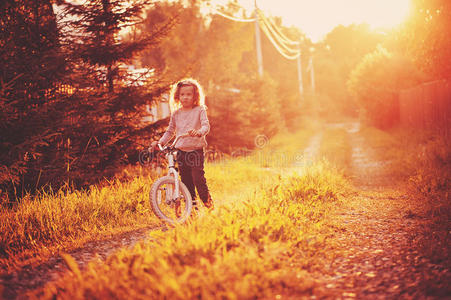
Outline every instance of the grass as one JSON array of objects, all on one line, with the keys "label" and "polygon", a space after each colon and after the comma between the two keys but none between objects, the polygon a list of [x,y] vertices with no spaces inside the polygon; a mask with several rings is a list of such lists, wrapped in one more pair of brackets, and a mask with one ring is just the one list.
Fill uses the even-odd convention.
[{"label": "grass", "polygon": [[364,128],[363,133],[367,142],[381,160],[385,160],[390,162],[390,174],[403,182],[409,196],[428,206],[423,208],[428,210],[431,215],[440,214],[440,210],[444,212],[451,207],[450,195],[449,191],[451,187],[451,146],[450,142],[446,137],[437,135],[430,132],[414,132],[399,128],[390,132],[386,132],[373,128]]},{"label": "grass", "polygon": [[[131,250],[120,250],[102,263],[90,263],[86,269],[80,270],[71,256],[63,255],[72,272],[61,280],[38,291],[31,292],[30,297],[49,298],[112,298],[215,298],[239,299],[269,297],[291,293],[302,295],[316,286],[311,273],[324,267],[321,258],[330,255],[325,246],[331,227],[327,225],[329,215],[349,191],[349,187],[341,172],[326,160],[300,167],[295,164],[313,133],[313,129],[306,129],[294,134],[284,134],[277,136],[262,148],[247,157],[227,158],[206,165],[207,180],[217,207],[212,213],[202,213],[188,225],[176,227],[168,231],[152,230],[150,242],[141,242]],[[57,244],[60,251],[66,251],[70,245],[78,245],[91,238],[127,228],[133,228],[133,224],[147,225],[159,223],[150,211],[147,199],[150,176],[143,175],[126,182],[116,182],[105,187],[71,193],[46,194],[37,199],[23,199],[19,206],[2,216],[1,223],[7,234],[2,241],[9,255],[16,251],[28,250],[38,256],[44,248]],[[343,144],[336,143],[330,146],[338,148]],[[9,228],[4,224],[13,223]]]},{"label": "grass", "polygon": [[[119,180],[92,187],[88,190],[84,190],[69,192],[61,190],[54,192],[42,192],[34,197],[27,195],[13,208],[0,207],[0,266],[0,270],[12,270],[27,264],[34,264],[42,262],[61,251],[67,252],[80,247],[92,240],[102,239],[114,234],[144,227],[150,227],[161,223],[151,211],[148,199],[151,184],[158,175],[149,168],[139,167],[125,169],[121,177],[130,180]],[[280,162],[266,154],[256,157],[227,158],[217,163],[206,164],[206,174],[209,186],[213,196],[220,204],[225,199],[231,202],[244,195],[250,195],[261,188],[262,184],[267,183],[274,171],[263,166],[269,161],[275,167]],[[294,134],[281,134],[277,136],[258,153],[277,148],[287,154],[303,149],[314,129],[306,128]]]},{"label": "grass", "polygon": [[431,132],[421,131],[414,132],[399,128],[386,132],[373,128],[365,128],[363,132],[367,142],[375,151],[379,158],[390,161],[390,174],[402,184],[398,185],[408,197],[407,201],[409,209],[407,213],[409,217],[422,219],[425,223],[417,234],[416,241],[423,255],[438,263],[445,261],[447,265],[451,265],[451,223],[451,147],[449,139]]},{"label": "grass", "polygon": [[[241,299],[277,297],[286,293],[302,295],[309,292],[316,284],[310,273],[324,267],[321,257],[326,257],[330,254],[325,246],[331,227],[326,225],[330,213],[350,191],[348,183],[337,168],[323,160],[308,166],[296,167],[296,155],[307,143],[313,131],[307,131],[294,136],[278,136],[264,148],[246,157],[223,160],[206,166],[207,181],[218,206],[214,211],[191,221],[188,226],[178,226],[166,232],[156,231],[151,232],[151,242],[141,242],[131,250],[120,250],[101,264],[92,263],[82,272],[70,256],[66,256],[66,260],[72,271],[60,281],[33,294],[40,298],[91,298],[117,298],[178,299],[198,298],[209,299]],[[291,159],[280,161],[280,153],[286,153]]]},{"label": "grass", "polygon": [[324,131],[322,140],[319,151],[319,155],[324,158],[332,164],[338,168],[344,171],[350,167],[351,159],[351,151],[352,151],[349,139],[348,134],[345,129],[341,128],[329,128]]},{"label": "grass", "polygon": [[26,197],[21,200],[17,206],[12,209],[0,208],[0,229],[2,233],[0,240],[1,258],[0,262],[3,269],[29,262],[29,259],[44,259],[58,250],[66,250],[82,246],[86,242],[92,239],[97,239],[102,236],[136,228],[136,224],[142,227],[160,223],[150,210],[147,204],[147,197],[150,187],[148,183],[150,178],[137,176],[133,181],[122,183],[117,181],[106,187],[92,187],[88,190],[76,191],[67,193],[62,191],[54,192],[42,192],[33,199]]},{"label": "grass", "polygon": [[[72,273],[55,285],[47,287],[38,294],[41,298],[51,298],[57,295],[60,299],[79,298],[120,298],[181,299],[194,298],[217,299],[246,299],[278,296],[286,292],[302,294],[313,288],[315,283],[308,275],[308,270],[321,263],[319,257],[327,254],[323,246],[326,235],[322,234],[327,229],[323,226],[328,214],[347,192],[347,182],[334,169],[323,163],[307,167],[302,174],[281,178],[277,172],[262,174],[262,170],[256,166],[248,168],[250,162],[233,162],[235,168],[242,167],[244,172],[235,172],[237,178],[230,178],[235,187],[236,200],[227,199],[213,212],[195,220],[188,226],[180,226],[166,232],[154,231],[151,235],[153,242],[142,242],[132,250],[122,250],[112,256],[103,264],[92,264],[83,272],[67,257],[68,264],[72,267]],[[304,270],[294,269],[290,265],[294,252],[303,252]],[[258,186],[243,182],[237,186],[234,179],[253,178],[252,182],[259,182]],[[241,193],[240,187],[252,185],[255,191],[249,194]],[[268,180],[261,181],[264,176]]]},{"label": "grass", "polygon": [[[264,149],[250,156],[218,162],[207,166],[208,180],[215,197],[220,204],[215,211],[195,219],[187,226],[179,226],[166,232],[153,231],[151,242],[142,242],[130,250],[120,250],[101,264],[92,262],[84,271],[79,270],[77,264],[67,255],[66,260],[72,271],[59,281],[37,292],[33,295],[46,299],[57,297],[63,299],[78,298],[189,299],[193,298],[216,299],[297,298],[310,295],[312,290],[319,288],[313,274],[319,270],[326,275],[329,267],[323,262],[341,246],[335,245],[327,239],[333,234],[330,217],[343,198],[349,195],[349,187],[340,170],[349,165],[350,146],[344,131],[335,128],[324,132],[324,139],[320,147],[320,154],[334,162],[321,161],[298,170],[292,167],[293,161],[278,165],[278,158],[271,157],[271,143]],[[401,166],[416,167],[408,160],[414,156],[409,147],[401,147],[402,143],[395,135],[367,128],[363,130],[367,142],[377,155],[392,161],[392,167]],[[425,234],[419,244],[430,242],[442,243],[447,241],[431,237],[427,240]],[[282,145],[289,145],[290,137],[279,137]],[[443,157],[442,148],[435,145],[432,149],[442,149],[433,156]],[[430,248],[431,251],[443,249],[442,245]],[[297,153],[294,146],[285,153]],[[258,155],[267,155],[268,160],[261,160]],[[286,177],[288,168],[292,174]],[[434,161],[427,157],[429,164]],[[437,258],[445,256],[438,253]]]}]

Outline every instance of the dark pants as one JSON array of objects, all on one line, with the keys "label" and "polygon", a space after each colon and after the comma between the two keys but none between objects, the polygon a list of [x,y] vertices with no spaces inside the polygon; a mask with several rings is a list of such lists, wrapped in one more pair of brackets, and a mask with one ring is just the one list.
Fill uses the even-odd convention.
[{"label": "dark pants", "polygon": [[177,162],[182,182],[186,185],[194,202],[196,198],[195,188],[197,190],[198,195],[199,193],[199,197],[204,203],[207,202],[209,196],[209,192],[204,174],[204,154],[202,149],[201,149],[190,152],[185,152],[178,149],[177,156]]}]

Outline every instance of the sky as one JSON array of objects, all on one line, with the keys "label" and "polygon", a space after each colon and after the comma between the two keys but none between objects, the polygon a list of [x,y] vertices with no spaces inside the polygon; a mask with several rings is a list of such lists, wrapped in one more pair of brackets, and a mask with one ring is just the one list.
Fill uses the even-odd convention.
[{"label": "sky", "polygon": [[[408,15],[410,7],[410,0],[303,0],[257,0],[258,7],[270,15],[282,17],[283,26],[295,26],[299,28],[310,38],[315,42],[320,40],[337,25],[349,25],[353,23],[368,23],[374,30],[383,29],[390,29],[400,24]],[[254,5],[254,0],[237,0],[241,5],[251,11]],[[227,2],[227,0],[212,0],[221,3]]]}]

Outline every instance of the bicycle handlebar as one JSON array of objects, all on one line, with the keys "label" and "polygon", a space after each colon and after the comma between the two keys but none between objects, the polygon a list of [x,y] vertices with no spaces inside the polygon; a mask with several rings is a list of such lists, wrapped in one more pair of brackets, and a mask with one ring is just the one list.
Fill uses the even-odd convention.
[{"label": "bicycle handlebar", "polygon": [[168,148],[173,148],[179,139],[181,138],[191,136],[188,134],[185,134],[181,135],[175,138],[171,145],[169,147],[167,143],[165,146],[160,145],[162,144],[157,144],[161,152],[162,151],[163,151]]}]

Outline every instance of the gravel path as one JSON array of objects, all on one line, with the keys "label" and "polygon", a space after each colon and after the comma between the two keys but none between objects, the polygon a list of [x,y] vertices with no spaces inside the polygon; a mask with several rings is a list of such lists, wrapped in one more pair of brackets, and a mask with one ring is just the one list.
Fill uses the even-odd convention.
[{"label": "gravel path", "polygon": [[[52,257],[44,263],[37,266],[27,265],[17,272],[6,274],[0,274],[0,287],[3,286],[4,290],[0,292],[0,299],[26,299],[25,294],[29,291],[42,287],[46,284],[57,279],[63,274],[68,271],[68,267],[63,257],[59,256]],[[77,249],[69,253],[74,259],[82,271],[87,266],[89,262],[96,260],[104,260],[114,252],[125,247],[133,247],[138,241],[143,240],[148,236],[148,232],[156,228],[143,228],[115,235],[107,240],[89,242],[82,248]]]},{"label": "gravel path", "polygon": [[357,196],[351,199],[337,213],[333,221],[341,225],[331,240],[331,244],[338,245],[336,258],[329,263],[333,274],[316,279],[323,283],[317,294],[318,298],[353,299],[451,299],[451,268],[443,262],[435,261],[421,251],[424,231],[430,225],[428,219],[419,212],[413,212],[408,199],[384,167],[388,163],[377,160],[370,149],[366,146],[363,137],[359,135],[359,123],[341,124],[347,129],[352,147],[352,166],[351,173],[353,182],[358,192]]}]

